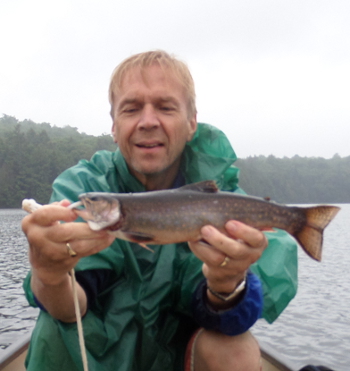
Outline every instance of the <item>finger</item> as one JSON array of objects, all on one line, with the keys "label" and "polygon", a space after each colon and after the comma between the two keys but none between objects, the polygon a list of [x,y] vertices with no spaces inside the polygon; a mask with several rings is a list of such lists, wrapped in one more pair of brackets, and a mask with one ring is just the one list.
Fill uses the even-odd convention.
[{"label": "finger", "polygon": [[47,227],[43,230],[43,234],[45,238],[49,239],[54,242],[67,242],[73,240],[78,240],[99,239],[105,237],[108,233],[105,231],[95,231],[91,230],[87,223],[81,222],[71,222],[69,223],[55,224]]},{"label": "finger", "polygon": [[201,241],[198,241],[194,242],[190,242],[188,243],[190,248],[195,255],[203,262],[211,266],[219,266],[224,260],[226,256],[224,253],[217,249],[215,247]]},{"label": "finger", "polygon": [[[80,258],[83,257],[95,254],[106,248],[112,244],[115,238],[111,234],[106,234],[105,236],[93,239],[85,240],[74,240],[69,242],[71,249],[76,253],[76,257]],[[66,245],[64,250],[63,247],[63,251],[65,255],[69,252]]]},{"label": "finger", "polygon": [[43,226],[48,226],[58,222],[58,221],[62,221],[69,222],[74,221],[77,217],[73,210],[70,210],[63,206],[56,204],[50,205],[45,205],[31,214],[27,216],[23,219],[22,226],[23,231],[26,232],[30,224],[37,224]]},{"label": "finger", "polygon": [[69,200],[65,199],[63,200],[62,200],[56,204],[66,207],[68,207],[71,203]]},{"label": "finger", "polygon": [[[82,240],[74,240],[67,242],[63,242],[57,243],[46,240],[43,241],[41,247],[32,243],[29,250],[30,261],[34,267],[47,267],[49,266],[56,270],[63,271],[73,268],[80,258],[94,254],[102,250],[111,245],[114,240],[114,236],[107,234],[105,236],[92,239]],[[75,255],[71,255],[72,249],[75,253]]]},{"label": "finger", "polygon": [[215,228],[209,225],[202,228],[201,232],[204,239],[211,245],[215,247],[215,250],[220,250],[221,263],[223,260],[222,256],[227,256],[231,257],[235,259],[240,259],[245,257],[246,253],[246,248],[249,247],[241,243],[241,241],[237,241],[231,237],[227,236],[219,231]]},{"label": "finger", "polygon": [[225,227],[227,231],[233,238],[244,241],[248,246],[255,248],[266,248],[268,243],[265,235],[261,231],[240,222],[232,220],[226,223]]}]

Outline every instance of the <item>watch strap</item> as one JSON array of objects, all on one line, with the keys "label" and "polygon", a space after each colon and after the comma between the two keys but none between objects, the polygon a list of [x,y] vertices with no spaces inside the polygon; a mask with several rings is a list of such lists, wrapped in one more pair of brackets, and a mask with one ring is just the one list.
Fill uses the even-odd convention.
[{"label": "watch strap", "polygon": [[235,298],[241,293],[243,292],[246,286],[246,277],[244,277],[244,278],[240,283],[234,290],[233,292],[226,294],[228,293],[221,293],[217,292],[208,286],[207,287],[210,292],[216,297],[224,301],[225,302],[227,302]]}]

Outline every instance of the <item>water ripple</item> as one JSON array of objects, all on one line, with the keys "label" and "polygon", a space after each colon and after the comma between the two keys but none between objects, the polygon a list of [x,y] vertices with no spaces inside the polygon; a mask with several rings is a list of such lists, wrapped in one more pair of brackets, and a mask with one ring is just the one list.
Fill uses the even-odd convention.
[{"label": "water ripple", "polygon": [[254,327],[253,333],[291,360],[300,367],[309,364],[324,365],[338,371],[348,371],[350,363],[350,313],[349,309],[350,297],[349,285],[350,253],[350,204],[340,205],[342,210],[326,230],[322,263],[318,263],[309,259],[299,248],[299,287],[296,297],[276,321],[271,326],[261,319]]},{"label": "water ripple", "polygon": [[23,280],[29,270],[29,266],[27,254],[27,241],[21,229],[21,221],[25,213],[20,210],[3,210],[0,210],[0,280],[1,284],[0,291],[0,352],[18,339],[22,335],[30,331],[33,327],[39,311],[29,306],[24,296],[24,293],[22,288]]},{"label": "water ripple", "polygon": [[[348,371],[350,363],[350,312],[348,308],[350,301],[349,279],[350,259],[350,204],[341,205],[342,210],[326,231],[325,238],[323,260],[321,264],[311,260],[299,248],[299,289],[296,297],[278,319],[271,325],[261,320],[253,327],[253,332],[256,336],[288,358],[300,368],[306,364],[324,365],[338,371]],[[20,223],[25,214],[20,210],[0,210],[0,352],[33,327],[38,313],[36,309],[29,307],[23,293],[22,282],[29,268],[27,256],[27,242],[21,230]]]}]

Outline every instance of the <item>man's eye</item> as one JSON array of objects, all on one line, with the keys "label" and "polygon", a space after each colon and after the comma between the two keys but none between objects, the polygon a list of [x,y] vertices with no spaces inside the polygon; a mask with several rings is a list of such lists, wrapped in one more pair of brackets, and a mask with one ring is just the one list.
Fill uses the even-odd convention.
[{"label": "man's eye", "polygon": [[161,106],[161,110],[164,111],[172,111],[173,109],[173,107],[169,106]]},{"label": "man's eye", "polygon": [[123,112],[128,113],[132,113],[137,111],[137,108],[134,107],[130,108],[132,107],[123,109]]}]

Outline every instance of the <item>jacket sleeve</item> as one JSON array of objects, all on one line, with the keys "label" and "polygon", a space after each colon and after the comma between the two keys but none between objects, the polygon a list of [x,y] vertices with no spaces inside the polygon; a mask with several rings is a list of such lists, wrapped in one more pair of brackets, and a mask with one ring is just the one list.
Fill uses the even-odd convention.
[{"label": "jacket sleeve", "polygon": [[[262,284],[264,301],[262,317],[268,322],[273,323],[296,295],[298,283],[298,266],[297,243],[288,233],[282,230],[277,229],[265,233],[269,242],[268,246],[259,260],[251,266],[251,271],[257,275],[260,279]],[[234,193],[246,194],[239,186]]]},{"label": "jacket sleeve", "polygon": [[241,299],[235,306],[228,310],[220,311],[212,310],[207,301],[207,289],[206,280],[203,280],[198,286],[193,297],[192,308],[194,317],[199,325],[204,328],[210,330],[215,330],[230,336],[238,335],[247,331],[261,316],[263,304],[262,287],[259,278],[254,274],[249,272],[247,276],[246,288],[243,296]]},{"label": "jacket sleeve", "polygon": [[265,232],[269,242],[268,246],[259,260],[250,267],[251,271],[255,273],[260,279],[262,284],[263,290],[264,303],[262,316],[267,322],[271,323],[279,316],[296,294],[297,290],[298,270],[298,265],[297,244],[293,238],[286,232],[281,230],[276,230],[272,232]]}]

